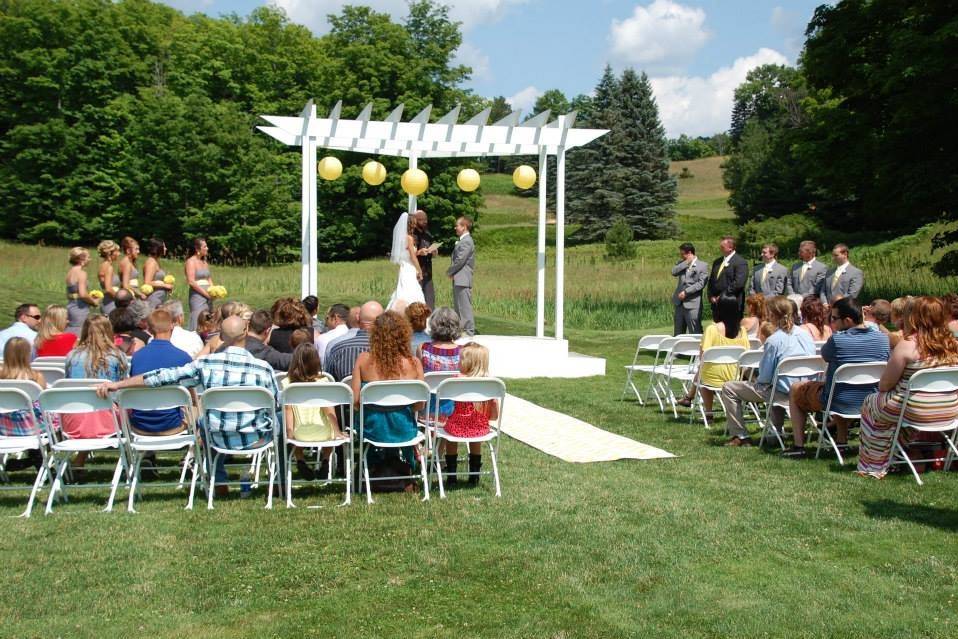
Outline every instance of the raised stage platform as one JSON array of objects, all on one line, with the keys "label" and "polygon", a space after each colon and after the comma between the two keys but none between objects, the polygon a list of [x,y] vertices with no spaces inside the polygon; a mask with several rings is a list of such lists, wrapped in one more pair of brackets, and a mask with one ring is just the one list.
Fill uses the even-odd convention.
[{"label": "raised stage platform", "polygon": [[459,341],[475,341],[490,349],[490,375],[507,378],[553,377],[568,378],[605,375],[606,359],[569,352],[567,340],[519,336],[478,335],[472,338]]}]

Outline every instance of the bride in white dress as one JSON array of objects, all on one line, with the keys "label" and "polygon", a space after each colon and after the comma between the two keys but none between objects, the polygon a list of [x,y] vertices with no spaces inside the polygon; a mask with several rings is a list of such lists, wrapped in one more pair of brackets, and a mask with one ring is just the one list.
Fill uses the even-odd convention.
[{"label": "bride in white dress", "polygon": [[415,242],[410,224],[415,222],[409,219],[408,213],[403,213],[394,227],[392,247],[390,260],[399,265],[399,269],[397,286],[390,299],[387,310],[391,310],[396,307],[398,302],[403,302],[405,306],[417,302],[425,302],[421,286],[422,272],[416,254]]}]

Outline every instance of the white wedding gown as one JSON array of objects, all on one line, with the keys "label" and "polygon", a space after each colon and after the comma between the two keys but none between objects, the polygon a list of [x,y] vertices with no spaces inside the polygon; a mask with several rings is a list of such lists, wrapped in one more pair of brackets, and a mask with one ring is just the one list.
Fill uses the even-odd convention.
[{"label": "white wedding gown", "polygon": [[390,299],[387,310],[393,309],[397,302],[401,300],[405,302],[407,306],[415,302],[425,302],[424,295],[420,284],[417,278],[417,274],[415,266],[411,263],[407,252],[403,251],[400,256],[398,279],[397,286]]}]

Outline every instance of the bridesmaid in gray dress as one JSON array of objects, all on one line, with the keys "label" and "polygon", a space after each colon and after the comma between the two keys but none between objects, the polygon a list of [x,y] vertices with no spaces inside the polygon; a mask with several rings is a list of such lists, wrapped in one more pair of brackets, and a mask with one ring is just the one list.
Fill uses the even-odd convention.
[{"label": "bridesmaid in gray dress", "polygon": [[190,315],[189,330],[195,331],[199,314],[205,310],[212,312],[212,305],[210,296],[207,291],[213,283],[207,258],[209,250],[205,238],[195,238],[193,245],[193,253],[187,260],[185,264],[185,273],[189,290],[189,297]]},{"label": "bridesmaid in gray dress", "polygon": [[167,301],[168,296],[173,289],[173,285],[165,283],[164,279],[167,274],[159,265],[158,259],[165,256],[167,252],[165,242],[156,238],[152,238],[146,241],[146,251],[148,256],[143,266],[143,283],[151,285],[154,290],[147,297],[147,302],[152,310]]},{"label": "bridesmaid in gray dress", "polygon": [[119,245],[112,240],[104,240],[99,243],[97,249],[102,261],[98,270],[98,280],[104,296],[100,306],[103,314],[107,315],[115,309],[114,292],[120,285],[120,279],[115,270],[115,263],[119,257],[120,251]]},{"label": "bridesmaid in gray dress", "polygon": [[121,241],[121,245],[124,255],[119,264],[121,287],[130,290],[135,299],[145,300],[146,296],[140,290],[140,273],[136,266],[136,260],[140,253],[140,248],[138,242],[130,236],[126,236]]},{"label": "bridesmaid in gray dress", "polygon": [[97,306],[98,300],[90,296],[87,284],[87,275],[85,268],[90,260],[89,253],[85,248],[75,247],[70,250],[69,259],[71,266],[66,277],[66,290],[68,301],[66,306],[68,318],[67,331],[79,335],[82,327],[89,314],[89,308]]}]

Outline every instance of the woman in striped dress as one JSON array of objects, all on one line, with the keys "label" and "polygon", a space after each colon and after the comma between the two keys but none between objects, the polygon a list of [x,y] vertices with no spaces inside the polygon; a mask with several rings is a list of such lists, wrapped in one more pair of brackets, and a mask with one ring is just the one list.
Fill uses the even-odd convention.
[{"label": "woman in striped dress", "polygon": [[918,297],[915,302],[903,328],[905,336],[895,348],[879,384],[879,391],[866,397],[862,407],[861,440],[858,474],[880,479],[888,472],[893,438],[899,417],[904,408],[906,422],[925,425],[948,424],[958,416],[958,393],[917,393],[912,395],[907,407],[903,406],[904,395],[910,379],[917,371],[958,364],[958,341],[947,328],[947,315],[941,301],[932,297]]}]

